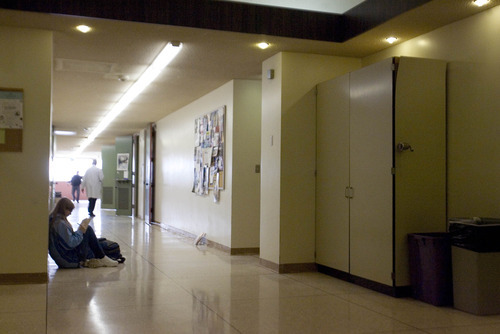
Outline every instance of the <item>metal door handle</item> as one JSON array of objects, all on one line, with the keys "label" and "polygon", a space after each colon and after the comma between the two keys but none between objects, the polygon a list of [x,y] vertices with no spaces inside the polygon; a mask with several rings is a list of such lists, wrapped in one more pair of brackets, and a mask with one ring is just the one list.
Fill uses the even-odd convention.
[{"label": "metal door handle", "polygon": [[414,150],[411,145],[405,142],[399,142],[397,145],[397,149],[399,152],[403,152],[407,150],[410,150],[412,153]]}]

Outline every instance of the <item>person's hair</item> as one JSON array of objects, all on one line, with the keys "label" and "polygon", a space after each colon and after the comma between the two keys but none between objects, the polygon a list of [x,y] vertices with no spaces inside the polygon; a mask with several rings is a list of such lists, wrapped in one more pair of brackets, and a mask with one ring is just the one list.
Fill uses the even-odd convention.
[{"label": "person's hair", "polygon": [[72,201],[68,198],[64,197],[62,197],[57,203],[54,208],[50,214],[50,218],[51,217],[55,218],[58,214],[62,215],[62,217],[66,217],[65,212],[66,209],[71,210],[73,210],[75,206],[74,205]]},{"label": "person's hair", "polygon": [[93,159],[92,164],[95,165],[97,164],[97,160],[95,159]]}]

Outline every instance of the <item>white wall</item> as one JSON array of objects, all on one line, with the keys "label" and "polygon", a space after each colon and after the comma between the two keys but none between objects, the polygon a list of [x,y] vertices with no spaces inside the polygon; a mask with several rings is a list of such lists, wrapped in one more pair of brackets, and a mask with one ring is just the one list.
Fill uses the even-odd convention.
[{"label": "white wall", "polygon": [[499,70],[500,60],[500,5],[491,9],[423,35],[363,59],[364,65],[392,56],[412,56],[448,60],[448,90],[447,112],[448,150],[447,155],[448,173],[447,186],[448,198],[447,217],[487,216],[500,217],[500,180],[498,176],[500,163],[500,123],[500,99],[497,94],[500,90]]},{"label": "white wall", "polygon": [[[233,178],[237,177],[250,178],[255,177],[254,173],[235,174],[235,167],[240,172],[243,168],[239,161],[234,163],[233,150],[240,149],[234,145],[234,136],[239,135],[233,131],[235,113],[238,119],[245,112],[252,112],[260,114],[259,101],[235,112],[235,107],[243,108],[240,103],[235,102],[235,97],[240,98],[244,95],[247,83],[257,99],[261,95],[255,91],[255,82],[235,80],[231,81],[210,93],[157,122],[156,174],[155,193],[156,197],[155,208],[155,220],[193,234],[207,233],[207,238],[222,245],[233,248],[244,247],[258,247],[258,222],[241,221],[236,218],[243,215],[246,210],[258,210],[258,200],[240,203],[240,197],[236,196],[238,203],[234,204],[233,193]],[[220,192],[220,199],[219,203],[214,203],[212,192],[207,196],[199,196],[192,193],[193,181],[194,123],[195,119],[224,105],[226,106],[225,134],[225,189]],[[232,240],[233,228],[256,230],[247,235],[247,239],[242,239],[241,235]],[[250,149],[249,154],[253,156],[259,156],[258,142],[248,142],[244,141],[237,141],[237,145],[250,145],[257,146],[257,151]],[[260,117],[251,117],[241,120],[246,121],[252,120],[259,125]],[[242,205],[252,204],[257,202],[257,207],[249,207],[242,211]],[[253,168],[256,162],[254,158],[248,168]],[[238,183],[248,184],[249,181],[239,179]],[[253,187],[251,194],[255,195],[258,191]],[[233,217],[233,205],[236,209],[235,217]]]},{"label": "white wall", "polygon": [[20,88],[24,90],[24,120],[22,152],[0,152],[0,223],[2,224],[0,236],[0,274],[47,274],[49,171],[51,106],[52,32],[45,31],[0,27],[0,88]]}]

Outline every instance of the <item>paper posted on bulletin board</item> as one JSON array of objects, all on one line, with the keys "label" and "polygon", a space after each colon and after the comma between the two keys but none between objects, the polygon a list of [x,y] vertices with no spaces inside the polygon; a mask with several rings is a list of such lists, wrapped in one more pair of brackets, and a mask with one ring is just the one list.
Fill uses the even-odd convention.
[{"label": "paper posted on bulletin board", "polygon": [[14,89],[0,88],[0,152],[12,151],[10,152],[22,151],[23,112],[23,89]]},{"label": "paper posted on bulletin board", "polygon": [[214,191],[214,199],[218,202],[219,190],[224,189],[224,144],[225,138],[224,129],[225,105],[216,110],[195,119],[194,172],[193,192],[199,195],[208,195],[210,189]]}]

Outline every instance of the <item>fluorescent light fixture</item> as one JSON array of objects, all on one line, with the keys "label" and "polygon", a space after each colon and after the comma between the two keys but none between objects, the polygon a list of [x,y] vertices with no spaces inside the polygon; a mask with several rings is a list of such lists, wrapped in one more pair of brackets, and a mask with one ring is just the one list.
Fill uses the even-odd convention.
[{"label": "fluorescent light fixture", "polygon": [[145,89],[176,56],[182,48],[182,43],[178,42],[169,42],[163,50],[159,54],[150,66],[145,71],[141,76],[127,91],[106,115],[99,124],[90,134],[88,138],[81,144],[80,149],[75,153],[77,154],[81,153],[129,104]]},{"label": "fluorescent light fixture", "polygon": [[54,135],[67,136],[71,136],[76,135],[76,132],[74,131],[57,130],[55,130],[53,131]]},{"label": "fluorescent light fixture", "polygon": [[262,43],[258,43],[257,46],[262,49],[267,49],[270,45],[270,43],[264,42],[260,42]]},{"label": "fluorescent light fixture", "polygon": [[473,2],[476,6],[481,7],[489,3],[491,1],[489,0],[474,0]]},{"label": "fluorescent light fixture", "polygon": [[392,36],[387,38],[386,37],[386,41],[390,44],[392,44],[397,41],[397,38]]},{"label": "fluorescent light fixture", "polygon": [[76,29],[83,33],[87,33],[92,30],[89,26],[85,25],[80,25],[76,27]]}]

